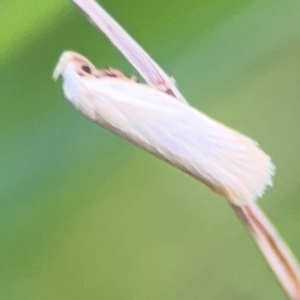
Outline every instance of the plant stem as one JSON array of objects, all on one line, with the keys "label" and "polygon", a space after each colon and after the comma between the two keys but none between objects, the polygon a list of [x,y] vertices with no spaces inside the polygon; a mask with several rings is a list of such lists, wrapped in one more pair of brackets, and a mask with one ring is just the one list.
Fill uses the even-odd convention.
[{"label": "plant stem", "polygon": [[[254,241],[262,253],[281,286],[289,298],[293,300],[300,300],[300,269],[297,261],[283,240],[278,234],[274,226],[268,219],[256,203],[253,203],[242,206],[231,205],[253,238]],[[149,85],[156,86],[165,86],[174,97],[181,102],[188,103],[177,88],[174,80],[167,75],[162,69],[129,35],[98,3],[93,0],[72,0],[88,17],[111,41],[136,69]]]}]

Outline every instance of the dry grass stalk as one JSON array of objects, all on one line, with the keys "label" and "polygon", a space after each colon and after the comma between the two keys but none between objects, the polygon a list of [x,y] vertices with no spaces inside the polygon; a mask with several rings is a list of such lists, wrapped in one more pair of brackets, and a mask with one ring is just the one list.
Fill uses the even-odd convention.
[{"label": "dry grass stalk", "polygon": [[[241,206],[231,205],[238,215],[256,243],[289,299],[300,300],[300,271],[298,263],[283,240],[278,234],[274,226],[260,209],[256,203],[252,203]],[[174,80],[167,75],[161,68],[126,32],[100,5],[93,0],[72,0],[72,2],[80,8],[88,17],[111,41],[136,69],[149,85],[153,86],[164,87],[167,93],[171,94],[181,102],[188,103],[185,99],[175,85]]]}]

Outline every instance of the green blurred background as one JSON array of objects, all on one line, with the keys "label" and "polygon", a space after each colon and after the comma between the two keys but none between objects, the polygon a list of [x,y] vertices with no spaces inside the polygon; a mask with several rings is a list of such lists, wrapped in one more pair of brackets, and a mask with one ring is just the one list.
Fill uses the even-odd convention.
[{"label": "green blurred background", "polygon": [[[110,66],[122,69],[126,74],[136,74],[125,60],[68,0],[0,0],[0,99],[1,103],[0,182],[0,300],[74,300],[93,299],[114,300],[283,299],[286,299],[253,243],[225,201],[195,180],[100,128],[80,115],[63,97],[61,84],[51,81],[52,71],[61,52],[70,48],[84,54],[100,67]],[[274,188],[270,189],[260,203],[295,252],[300,258],[300,136],[299,132],[300,104],[300,0],[128,0],[102,0],[102,4],[147,50],[169,74],[175,77],[181,90],[190,102],[204,112],[258,140],[263,149],[271,155],[277,167]]]}]

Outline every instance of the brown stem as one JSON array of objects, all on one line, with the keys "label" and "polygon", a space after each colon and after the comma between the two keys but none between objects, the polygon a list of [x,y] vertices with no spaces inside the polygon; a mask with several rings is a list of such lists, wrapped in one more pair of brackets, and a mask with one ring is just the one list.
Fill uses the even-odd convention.
[{"label": "brown stem", "polygon": [[232,207],[240,217],[242,221],[250,233],[269,265],[282,287],[291,300],[300,300],[300,275],[299,266],[297,261],[283,240],[277,232],[273,224],[270,222],[266,216],[257,205],[255,202],[241,207],[235,206]]},{"label": "brown stem", "polygon": [[[232,206],[236,213],[238,214],[253,238],[279,282],[289,298],[293,300],[300,300],[300,271],[298,263],[282,239],[278,234],[274,226],[260,209],[255,202],[244,206]],[[137,70],[149,85],[160,86],[165,86],[168,93],[172,95],[180,101],[188,103],[177,88],[173,79],[168,76],[160,67],[124,30],[102,7],[93,0],[72,0],[88,17],[110,40]]]}]

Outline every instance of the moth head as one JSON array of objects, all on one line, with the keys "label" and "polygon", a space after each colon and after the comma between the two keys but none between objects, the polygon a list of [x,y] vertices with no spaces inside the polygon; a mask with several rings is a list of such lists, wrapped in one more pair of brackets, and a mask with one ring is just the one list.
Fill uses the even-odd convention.
[{"label": "moth head", "polygon": [[79,75],[83,77],[93,77],[98,78],[99,76],[99,72],[96,68],[91,62],[81,55],[77,53],[71,51],[67,51],[63,53],[62,54],[55,68],[53,75],[53,80],[57,80],[60,75],[65,76],[66,72],[70,70],[74,71]]}]

